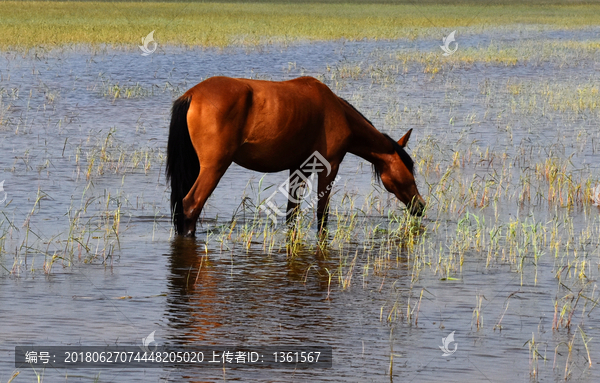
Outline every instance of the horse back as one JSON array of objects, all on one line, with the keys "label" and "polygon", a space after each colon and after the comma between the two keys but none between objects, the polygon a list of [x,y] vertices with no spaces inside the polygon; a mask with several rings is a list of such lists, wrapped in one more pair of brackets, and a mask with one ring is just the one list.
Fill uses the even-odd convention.
[{"label": "horse back", "polygon": [[[316,150],[326,156],[341,151],[345,141],[349,134],[344,112],[338,97],[325,85],[314,78],[306,77],[280,82],[219,77],[214,77],[204,81],[191,89],[184,95],[192,98],[188,119],[191,140],[206,143],[219,144],[232,155],[232,159],[240,165],[253,170],[270,172],[293,168],[298,166]],[[198,154],[202,162],[202,153]]]}]

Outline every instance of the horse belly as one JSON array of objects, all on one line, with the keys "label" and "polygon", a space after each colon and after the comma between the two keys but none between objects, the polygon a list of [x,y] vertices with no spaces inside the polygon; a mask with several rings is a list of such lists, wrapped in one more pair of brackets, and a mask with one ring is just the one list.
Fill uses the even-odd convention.
[{"label": "horse belly", "polygon": [[234,162],[239,165],[248,169],[261,172],[276,172],[299,167],[310,155],[315,150],[311,150],[314,145],[302,145],[299,140],[293,141],[273,139],[264,141],[260,143],[252,143],[246,142],[238,149],[234,158]]}]

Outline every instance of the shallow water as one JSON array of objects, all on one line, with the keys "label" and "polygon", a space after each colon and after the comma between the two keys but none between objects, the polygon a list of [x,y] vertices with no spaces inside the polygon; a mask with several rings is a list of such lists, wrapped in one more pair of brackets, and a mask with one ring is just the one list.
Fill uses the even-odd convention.
[{"label": "shallow water", "polygon": [[[378,127],[396,138],[414,126],[410,148],[426,147],[427,142],[436,142],[436,155],[487,147],[516,161],[512,173],[549,157],[549,149],[570,160],[574,174],[591,174],[598,180],[600,139],[598,112],[518,111],[501,118],[492,117],[510,108],[510,95],[485,100],[484,83],[492,83],[492,90],[503,89],[507,82],[593,83],[598,69],[598,54],[571,65],[558,65],[559,60],[510,66],[477,63],[431,76],[416,66],[379,78],[363,73],[369,64],[384,66],[396,52],[439,51],[439,41],[335,42],[218,50],[163,49],[146,58],[137,52],[69,50],[39,56],[4,53],[0,59],[0,138],[0,175],[8,199],[3,204],[0,231],[5,240],[0,262],[0,381],[8,381],[14,372],[14,346],[138,344],[153,331],[159,345],[332,345],[335,354],[332,370],[154,369],[44,370],[44,380],[93,381],[100,372],[100,381],[395,381],[562,381],[567,364],[569,380],[598,381],[598,341],[597,312],[589,302],[584,314],[577,308],[571,329],[552,330],[555,300],[567,294],[557,286],[557,269],[572,261],[547,254],[520,273],[512,262],[486,260],[488,254],[469,247],[462,267],[449,278],[435,271],[436,253],[429,254],[434,266],[424,267],[415,280],[412,254],[399,246],[391,250],[379,270],[372,261],[381,248],[370,246],[367,232],[360,232],[341,248],[318,251],[313,238],[292,257],[284,248],[285,234],[276,234],[277,246],[267,250],[259,234],[248,248],[240,241],[225,241],[220,231],[228,231],[235,211],[240,227],[256,210],[240,207],[245,196],[256,202],[261,175],[232,165],[203,211],[201,234],[196,241],[173,240],[168,211],[168,191],[163,174],[169,109],[174,98],[203,79],[215,75],[281,80],[304,75],[317,76],[360,109]],[[496,207],[468,208],[489,221],[520,217],[538,222],[571,221],[577,233],[587,227],[597,236],[577,242],[590,265],[587,284],[565,279],[569,288],[584,288],[594,302],[598,269],[598,211],[588,205],[573,209],[557,208],[542,201],[521,208],[508,196]],[[387,211],[401,207],[373,182],[369,164],[349,155],[343,164],[332,206],[345,210],[343,194],[356,196],[355,206],[338,217],[361,211],[364,228],[387,223]],[[454,237],[459,220],[454,214],[429,214],[422,223],[428,227],[442,225],[426,234],[432,250],[452,254],[445,242]],[[504,35],[499,42],[520,43],[536,39],[581,41],[597,38],[597,30]],[[494,166],[474,162],[459,170],[465,178],[494,176]],[[418,180],[422,195],[432,194],[440,178],[419,169]],[[269,195],[287,174],[267,174],[262,181],[262,199]],[[459,40],[459,47],[486,45],[498,36],[475,35]],[[443,358],[439,345],[453,331],[457,352]],[[115,97],[109,92],[116,83],[139,91],[130,98]],[[540,353],[539,369],[532,375],[532,335]],[[22,369],[14,382],[35,380],[33,371]],[[474,314],[480,296],[483,322],[478,328]],[[114,227],[116,210],[121,211],[117,238]],[[347,76],[343,68],[364,68]],[[351,274],[352,278],[346,289],[340,281]],[[50,269],[44,268],[54,254],[58,256]],[[356,253],[355,273],[348,267]],[[69,240],[71,229],[81,241]],[[574,345],[571,356],[566,350],[568,342]]]}]

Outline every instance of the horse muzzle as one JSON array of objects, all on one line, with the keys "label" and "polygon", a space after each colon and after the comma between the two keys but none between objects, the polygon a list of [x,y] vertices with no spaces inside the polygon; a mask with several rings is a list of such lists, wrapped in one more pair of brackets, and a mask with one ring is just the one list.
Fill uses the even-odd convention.
[{"label": "horse muzzle", "polygon": [[423,198],[419,195],[414,198],[413,199],[412,203],[408,206],[408,209],[411,215],[419,217],[423,215],[426,205],[426,204]]}]

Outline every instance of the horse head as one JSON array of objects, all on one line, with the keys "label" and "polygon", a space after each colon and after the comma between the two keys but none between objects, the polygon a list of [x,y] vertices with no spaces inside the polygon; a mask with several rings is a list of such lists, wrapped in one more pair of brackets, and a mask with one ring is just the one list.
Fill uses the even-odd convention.
[{"label": "horse head", "polygon": [[426,204],[424,200],[419,193],[414,176],[414,163],[412,159],[404,149],[411,135],[412,128],[397,142],[385,135],[391,142],[395,152],[390,156],[388,160],[374,167],[374,171],[377,178],[380,179],[386,189],[393,194],[406,205],[409,211],[412,215],[421,216],[425,208]]}]

